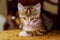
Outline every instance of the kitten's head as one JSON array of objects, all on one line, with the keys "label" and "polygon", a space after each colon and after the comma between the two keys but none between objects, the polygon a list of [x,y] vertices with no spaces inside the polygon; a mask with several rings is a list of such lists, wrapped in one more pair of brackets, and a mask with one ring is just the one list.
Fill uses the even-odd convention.
[{"label": "kitten's head", "polygon": [[18,3],[18,10],[19,16],[23,24],[29,26],[35,25],[39,22],[40,18],[40,10],[41,6],[39,2],[37,5],[25,6],[21,5],[23,4]]}]

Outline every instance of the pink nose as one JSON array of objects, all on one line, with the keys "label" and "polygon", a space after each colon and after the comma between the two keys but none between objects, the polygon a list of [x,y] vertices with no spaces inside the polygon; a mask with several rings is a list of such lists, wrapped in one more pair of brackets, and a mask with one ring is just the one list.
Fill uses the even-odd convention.
[{"label": "pink nose", "polygon": [[27,23],[27,26],[31,25],[30,24],[30,23],[31,22]]}]

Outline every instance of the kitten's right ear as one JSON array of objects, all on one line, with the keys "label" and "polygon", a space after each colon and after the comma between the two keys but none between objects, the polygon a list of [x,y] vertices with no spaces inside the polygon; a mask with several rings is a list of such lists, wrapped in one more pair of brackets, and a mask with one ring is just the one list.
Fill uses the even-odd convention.
[{"label": "kitten's right ear", "polygon": [[41,4],[39,3],[36,5],[35,6],[37,12],[41,12]]},{"label": "kitten's right ear", "polygon": [[18,6],[18,11],[22,12],[24,7],[23,6],[21,3],[18,3],[17,8]]}]

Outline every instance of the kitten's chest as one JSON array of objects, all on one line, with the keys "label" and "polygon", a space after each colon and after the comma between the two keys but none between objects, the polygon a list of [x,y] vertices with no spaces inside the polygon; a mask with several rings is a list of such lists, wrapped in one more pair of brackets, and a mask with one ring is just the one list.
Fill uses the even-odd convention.
[{"label": "kitten's chest", "polygon": [[33,27],[29,26],[24,25],[23,28],[23,30],[27,31],[31,31],[33,29],[31,28]]},{"label": "kitten's chest", "polygon": [[33,27],[24,25],[23,28],[24,31],[34,31],[39,29],[39,27],[35,26]]}]

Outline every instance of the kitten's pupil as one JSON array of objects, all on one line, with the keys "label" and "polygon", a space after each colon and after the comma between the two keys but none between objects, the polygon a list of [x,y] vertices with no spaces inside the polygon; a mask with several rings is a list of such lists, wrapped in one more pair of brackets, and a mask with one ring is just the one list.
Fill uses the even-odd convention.
[{"label": "kitten's pupil", "polygon": [[27,18],[23,17],[24,20],[27,20],[25,19]]}]

